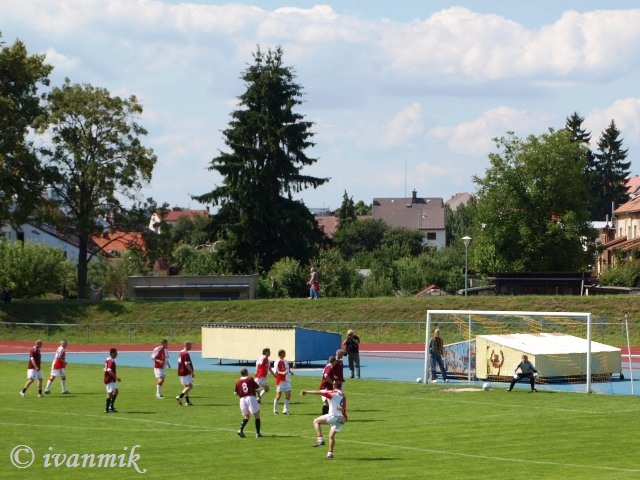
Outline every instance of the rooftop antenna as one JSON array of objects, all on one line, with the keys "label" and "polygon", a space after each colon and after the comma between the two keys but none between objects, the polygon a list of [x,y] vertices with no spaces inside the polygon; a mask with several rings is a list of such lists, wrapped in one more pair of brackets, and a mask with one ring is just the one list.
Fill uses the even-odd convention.
[{"label": "rooftop antenna", "polygon": [[407,160],[405,156],[405,170],[404,189],[404,198],[407,198]]}]

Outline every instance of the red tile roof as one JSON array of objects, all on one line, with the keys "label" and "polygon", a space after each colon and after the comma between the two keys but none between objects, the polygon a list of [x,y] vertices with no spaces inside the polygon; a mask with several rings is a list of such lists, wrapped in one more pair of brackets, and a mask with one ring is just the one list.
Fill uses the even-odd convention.
[{"label": "red tile roof", "polygon": [[634,198],[627,202],[619,206],[614,212],[616,215],[633,213],[640,212],[640,195],[639,197]]},{"label": "red tile roof", "polygon": [[[325,215],[321,216],[316,216],[315,219],[317,224],[319,228],[328,238],[332,238],[336,231],[338,226],[339,220],[338,216],[330,215]],[[357,220],[362,220],[372,218],[368,215],[360,215],[362,216],[357,216]]]},{"label": "red tile roof", "polygon": [[[192,218],[196,216],[201,215],[207,216],[210,214],[206,209],[202,210],[195,210],[178,208],[174,208],[167,213],[165,220],[168,223],[177,222],[179,218],[186,216]],[[160,212],[157,212],[157,213],[160,218]]]},{"label": "red tile roof", "polygon": [[626,180],[627,193],[630,195],[633,195],[637,193],[638,189],[640,189],[640,176],[635,176],[631,177],[628,177]]},{"label": "red tile roof", "polygon": [[107,233],[106,236],[96,236],[92,238],[93,243],[98,247],[104,250],[108,254],[112,252],[116,252],[120,253],[127,250],[131,250],[134,246],[143,250],[147,247],[140,232],[114,232],[112,233]]}]

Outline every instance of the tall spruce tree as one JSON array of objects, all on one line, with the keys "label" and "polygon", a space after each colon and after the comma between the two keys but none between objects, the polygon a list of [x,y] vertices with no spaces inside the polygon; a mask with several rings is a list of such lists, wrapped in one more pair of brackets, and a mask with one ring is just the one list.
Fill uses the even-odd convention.
[{"label": "tall spruce tree", "polygon": [[356,221],[357,219],[353,198],[348,196],[346,190],[343,195],[343,200],[340,208],[338,211],[338,229],[346,227],[350,223]]},{"label": "tall spruce tree", "polygon": [[239,98],[240,108],[232,112],[229,126],[223,133],[229,152],[222,152],[212,160],[209,168],[221,174],[224,182],[210,192],[193,198],[203,203],[209,203],[220,208],[211,220],[214,236],[223,241],[220,251],[228,260],[230,270],[236,273],[266,272],[278,260],[284,257],[293,257],[305,263],[317,253],[317,246],[322,237],[313,216],[302,202],[293,200],[291,195],[310,187],[316,188],[329,180],[301,174],[302,169],[315,163],[316,159],[307,157],[305,150],[313,146],[311,128],[313,124],[293,110],[301,104],[302,86],[296,83],[293,68],[283,65],[283,52],[280,47],[263,53],[259,47],[253,55],[254,61],[241,75],[248,89]]},{"label": "tall spruce tree", "polygon": [[631,162],[626,161],[628,150],[622,148],[622,139],[613,119],[609,126],[603,131],[597,144],[598,149],[595,155],[595,198],[594,219],[604,219],[606,215],[611,213],[613,209],[629,200],[626,187],[626,179],[630,174],[630,169]]},{"label": "tall spruce tree", "polygon": [[597,168],[595,155],[590,148],[591,132],[587,132],[583,127],[584,117],[580,116],[576,111],[569,117],[567,117],[565,124],[565,129],[571,133],[571,140],[585,146],[584,153],[577,157],[576,161],[584,165],[584,177],[590,199],[588,210],[592,219],[600,219],[598,212],[598,207],[599,189],[597,179]]}]

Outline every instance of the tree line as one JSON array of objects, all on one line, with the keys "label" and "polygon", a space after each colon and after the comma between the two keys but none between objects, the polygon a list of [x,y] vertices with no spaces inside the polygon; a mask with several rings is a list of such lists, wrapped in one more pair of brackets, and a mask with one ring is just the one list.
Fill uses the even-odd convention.
[{"label": "tree line", "polygon": [[[597,152],[589,149],[591,134],[582,128],[583,118],[574,112],[563,128],[521,139],[511,132],[495,140],[496,152],[489,154],[490,166],[483,175],[472,178],[479,189],[468,204],[446,213],[447,247],[437,251],[425,244],[420,232],[392,227],[374,219],[358,220],[357,216],[370,211],[370,205],[355,201],[345,192],[338,212],[339,224],[333,239],[325,237],[305,203],[293,199],[293,194],[321,186],[331,179],[306,175],[304,169],[319,161],[305,154],[313,145],[313,124],[298,111],[304,95],[293,68],[284,64],[282,48],[254,51],[253,62],[240,76],[246,86],[223,134],[226,149],[213,156],[209,168],[222,176],[222,184],[192,198],[213,208],[213,215],[183,219],[172,227],[163,222],[169,207],[150,198],[140,202],[137,194],[151,179],[157,157],[143,142],[147,132],[139,121],[143,108],[135,95],[124,99],[110,94],[107,89],[66,81],[49,89],[50,66],[43,55],[30,55],[22,41],[0,47],[0,171],[0,223],[18,227],[26,221],[54,226],[60,233],[77,236],[80,249],[75,284],[60,280],[67,290],[75,288],[80,298],[87,298],[90,285],[107,288],[116,296],[123,296],[128,274],[260,274],[262,296],[303,296],[309,267],[318,266],[326,296],[371,296],[413,293],[432,283],[452,292],[464,287],[464,251],[459,238],[469,234],[473,239],[468,265],[480,276],[501,271],[585,271],[593,261],[596,235],[590,220],[601,219],[614,205],[626,201],[624,183],[630,165],[614,120],[599,138]],[[145,249],[133,248],[117,261],[108,262],[89,246],[91,237],[135,230],[144,235]],[[152,213],[160,212],[159,234],[146,228]],[[0,281],[20,284],[9,270]]]}]

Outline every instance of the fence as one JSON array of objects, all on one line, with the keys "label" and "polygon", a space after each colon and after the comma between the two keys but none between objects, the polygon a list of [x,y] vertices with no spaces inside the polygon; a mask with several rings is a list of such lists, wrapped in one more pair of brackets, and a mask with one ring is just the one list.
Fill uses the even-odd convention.
[{"label": "fence", "polygon": [[[125,323],[29,323],[5,322],[0,324],[0,337],[4,340],[15,340],[30,341],[40,337],[43,341],[57,341],[64,338],[73,343],[114,343],[118,344],[137,343],[154,343],[165,337],[171,342],[180,342],[187,339],[197,342],[200,338],[202,326],[209,323],[162,322],[146,323],[131,322]],[[347,329],[355,329],[363,343],[425,343],[425,322],[388,321],[354,322],[330,320],[326,321],[243,323],[228,323],[235,326],[255,326],[264,327],[273,326],[279,328],[295,326],[305,328],[340,333],[344,335]],[[614,346],[627,345],[626,326],[625,319],[614,320],[603,318],[594,318],[592,322],[592,340]],[[507,323],[488,324],[481,322],[473,322],[472,335],[517,333],[531,331],[531,323],[511,321]],[[468,324],[457,322],[439,322],[438,327],[442,330],[445,342],[452,343],[468,339]],[[537,332],[562,332],[586,338],[586,325],[577,323],[560,325],[543,324],[537,325]],[[640,345],[640,325],[634,323],[629,325],[629,337],[632,345]]]}]

